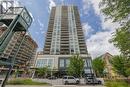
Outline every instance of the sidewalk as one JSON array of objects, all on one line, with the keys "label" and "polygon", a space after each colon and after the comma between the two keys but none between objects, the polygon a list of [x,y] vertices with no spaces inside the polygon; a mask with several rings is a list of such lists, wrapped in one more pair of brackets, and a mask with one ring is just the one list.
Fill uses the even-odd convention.
[{"label": "sidewalk", "polygon": [[87,85],[83,86],[75,85],[60,85],[48,86],[40,86],[34,85],[36,86],[30,85],[25,85],[27,86],[23,85],[8,85],[5,87],[104,87],[106,86],[97,85],[93,86]]}]

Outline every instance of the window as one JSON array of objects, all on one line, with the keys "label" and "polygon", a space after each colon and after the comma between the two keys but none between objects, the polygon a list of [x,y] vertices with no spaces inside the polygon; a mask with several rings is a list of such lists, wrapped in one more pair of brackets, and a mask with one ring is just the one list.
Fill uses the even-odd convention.
[{"label": "window", "polygon": [[63,77],[63,79],[67,79],[67,77]]},{"label": "window", "polygon": [[86,67],[90,67],[88,65],[88,61],[86,59]]},{"label": "window", "polygon": [[37,62],[36,67],[46,67],[47,66],[51,68],[52,66],[53,68],[53,59],[38,59]]},{"label": "window", "polygon": [[85,59],[84,62],[84,67],[87,67],[87,63]]},{"label": "window", "polygon": [[71,50],[72,54],[74,51],[72,48]]},{"label": "window", "polygon": [[[59,49],[57,47],[56,52],[59,52]],[[57,46],[58,47],[58,46]]]},{"label": "window", "polygon": [[68,79],[74,79],[74,77],[68,77]]},{"label": "window", "polygon": [[47,65],[47,59],[43,59],[42,61],[43,67],[46,67]]},{"label": "window", "polygon": [[60,67],[65,67],[64,63],[64,59],[60,59]]},{"label": "window", "polygon": [[68,67],[70,63],[70,60],[68,59],[66,59],[66,67]]},{"label": "window", "polygon": [[53,61],[53,59],[48,59],[48,67],[52,67]]},{"label": "window", "polygon": [[87,60],[88,64],[88,67],[91,67],[91,60]]}]

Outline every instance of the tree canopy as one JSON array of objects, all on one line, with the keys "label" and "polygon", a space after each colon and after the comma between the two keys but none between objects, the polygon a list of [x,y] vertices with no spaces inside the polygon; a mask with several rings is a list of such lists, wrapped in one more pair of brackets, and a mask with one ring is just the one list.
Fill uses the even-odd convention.
[{"label": "tree canopy", "polygon": [[128,20],[125,22],[128,22],[130,20],[128,19],[130,15],[129,16],[130,12],[130,0],[102,0],[101,5],[102,5],[106,7],[102,9],[103,13],[108,16],[108,17],[113,19],[114,23],[115,22],[119,21],[117,22],[121,21],[120,22],[124,20]]},{"label": "tree canopy", "polygon": [[120,25],[118,29],[116,31],[112,38],[111,42],[113,42],[116,47],[118,47],[123,54],[128,57],[130,54],[130,44],[129,46],[130,42],[130,0],[102,0],[101,4],[99,5],[103,7],[102,12],[105,13],[103,14],[107,16],[106,18],[114,20],[112,21],[114,22],[118,22]]},{"label": "tree canopy", "polygon": [[45,67],[41,68],[36,68],[36,72],[38,76],[44,77],[47,73],[49,71],[48,67]]},{"label": "tree canopy", "polygon": [[115,56],[110,60],[112,61],[110,61],[112,65],[114,70],[119,74],[125,77],[128,77],[130,74],[130,62],[129,58],[125,57],[126,56],[118,55],[120,56]]},{"label": "tree canopy", "polygon": [[78,55],[73,55],[70,59],[70,63],[67,70],[69,75],[72,75],[76,77],[81,77],[84,67],[84,62],[82,58],[77,54]]},{"label": "tree canopy", "polygon": [[129,33],[128,29],[126,29],[123,27],[120,29],[116,30],[116,34],[114,34],[112,40],[111,38],[111,42],[113,42],[113,43],[116,47],[120,49],[120,50],[125,56],[129,56],[130,52],[130,31]]},{"label": "tree canopy", "polygon": [[99,77],[103,76],[104,68],[105,67],[104,62],[101,57],[97,57],[99,58],[95,58],[92,62],[92,65],[95,72],[98,77]]}]

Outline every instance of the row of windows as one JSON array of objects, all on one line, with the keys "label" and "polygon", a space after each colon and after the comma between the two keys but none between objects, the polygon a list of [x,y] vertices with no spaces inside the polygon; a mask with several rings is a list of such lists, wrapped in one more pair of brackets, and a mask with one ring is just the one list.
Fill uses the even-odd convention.
[{"label": "row of windows", "polygon": [[60,31],[59,33],[55,32],[54,31],[52,39],[59,38],[60,38],[61,34],[60,36]]},{"label": "row of windows", "polygon": [[54,63],[54,59],[38,59],[36,63],[36,66],[37,68],[42,67],[47,67],[52,68]]},{"label": "row of windows", "polygon": [[[55,65],[54,58],[48,59],[50,58],[46,59],[37,59],[36,64],[36,66],[37,68],[42,67],[47,67],[54,68],[54,63]],[[70,59],[64,58],[63,59],[59,59],[59,67],[61,68],[68,67],[70,63]],[[84,67],[92,67],[91,62],[91,60],[88,60],[84,59]]]},{"label": "row of windows", "polygon": [[69,27],[69,39],[70,43],[69,41],[70,45],[70,52],[73,53],[79,53],[79,47],[77,33],[75,21],[74,11],[70,6],[68,9],[68,15],[69,19],[68,17]]},{"label": "row of windows", "polygon": [[61,32],[60,33],[61,25],[61,7],[60,6],[56,8],[55,18],[54,22],[53,31],[52,39],[51,48],[51,54],[55,54],[60,51],[60,38],[61,34],[60,36]]},{"label": "row of windows", "polygon": [[[60,68],[64,67],[68,67],[70,63],[70,59],[60,59],[59,62],[59,67],[62,67]],[[91,67],[92,65],[91,64],[91,60],[88,60],[84,59],[84,67]]]},{"label": "row of windows", "polygon": [[70,63],[70,60],[68,59],[60,59],[59,67],[68,67]]}]

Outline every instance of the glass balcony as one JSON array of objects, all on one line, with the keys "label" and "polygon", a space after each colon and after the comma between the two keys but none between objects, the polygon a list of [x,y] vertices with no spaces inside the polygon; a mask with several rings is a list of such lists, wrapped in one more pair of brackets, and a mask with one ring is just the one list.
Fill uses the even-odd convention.
[{"label": "glass balcony", "polygon": [[[24,29],[29,29],[27,28],[31,25],[32,21],[32,17],[31,16],[25,7],[12,7],[8,8],[8,10],[3,14],[1,14],[1,20],[7,21],[5,20],[11,20],[16,19],[16,22],[17,20],[19,25],[20,23],[19,27],[20,25],[24,27]],[[17,17],[18,17],[18,18],[17,19]],[[21,29],[22,29],[22,28],[21,27]]]}]

